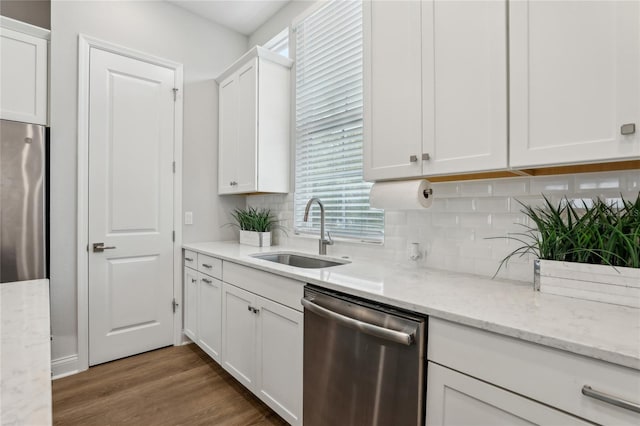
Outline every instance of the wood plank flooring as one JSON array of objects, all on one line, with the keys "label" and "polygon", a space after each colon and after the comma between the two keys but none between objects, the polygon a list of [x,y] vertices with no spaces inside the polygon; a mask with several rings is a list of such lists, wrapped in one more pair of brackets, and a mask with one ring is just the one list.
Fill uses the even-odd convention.
[{"label": "wood plank flooring", "polygon": [[252,425],[259,426],[288,424],[240,384],[194,344],[165,348],[93,367],[87,371],[53,381],[53,425],[145,425]]}]

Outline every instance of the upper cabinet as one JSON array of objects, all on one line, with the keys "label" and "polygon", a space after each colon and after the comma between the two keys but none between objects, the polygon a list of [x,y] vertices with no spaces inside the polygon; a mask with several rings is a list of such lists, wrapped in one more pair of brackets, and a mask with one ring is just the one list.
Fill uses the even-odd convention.
[{"label": "upper cabinet", "polygon": [[48,47],[49,31],[41,28],[5,17],[0,17],[0,118],[15,121],[45,125],[47,124],[47,101]]},{"label": "upper cabinet", "polygon": [[425,1],[418,2],[365,2],[364,15],[365,60],[364,65],[365,115],[364,171],[366,180],[373,180],[462,173],[505,169],[507,165],[507,22],[505,1]]},{"label": "upper cabinet", "polygon": [[290,69],[292,61],[261,47],[255,47],[237,61],[218,78],[219,88],[219,123],[218,194],[236,194],[262,192],[287,193],[289,189],[290,78]]},{"label": "upper cabinet", "polygon": [[424,0],[420,1],[365,1],[364,18],[364,120],[364,174],[366,181],[431,176],[458,175],[481,172],[523,170],[553,166],[635,160],[640,157],[640,142],[636,128],[640,123],[640,1],[521,1],[491,0],[467,1]]},{"label": "upper cabinet", "polygon": [[515,1],[510,3],[510,148],[510,162],[512,167],[521,167],[606,161],[636,157],[640,156],[640,141],[635,127],[640,125],[640,3],[635,1]]}]

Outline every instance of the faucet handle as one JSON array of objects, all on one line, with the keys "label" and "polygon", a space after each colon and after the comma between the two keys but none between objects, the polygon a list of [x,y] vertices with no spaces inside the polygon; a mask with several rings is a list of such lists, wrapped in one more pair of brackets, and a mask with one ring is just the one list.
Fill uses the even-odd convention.
[{"label": "faucet handle", "polygon": [[331,237],[330,231],[327,231],[327,239],[324,239],[324,244],[327,245],[333,245],[334,243],[334,242]]}]

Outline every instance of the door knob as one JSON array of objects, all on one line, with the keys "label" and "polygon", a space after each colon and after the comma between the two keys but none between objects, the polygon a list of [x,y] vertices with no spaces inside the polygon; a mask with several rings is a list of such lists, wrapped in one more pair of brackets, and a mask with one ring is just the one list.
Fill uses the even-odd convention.
[{"label": "door knob", "polygon": [[114,249],[117,247],[113,246],[104,246],[104,243],[102,242],[98,242],[100,243],[93,243],[93,252],[102,252],[105,250],[110,249]]}]

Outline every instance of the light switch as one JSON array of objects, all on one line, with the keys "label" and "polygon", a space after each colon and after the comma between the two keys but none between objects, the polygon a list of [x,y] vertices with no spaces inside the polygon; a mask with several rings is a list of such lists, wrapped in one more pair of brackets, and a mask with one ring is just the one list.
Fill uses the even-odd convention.
[{"label": "light switch", "polygon": [[193,212],[187,211],[189,212],[185,212],[185,214],[184,221],[185,225],[192,225],[193,223]]}]

